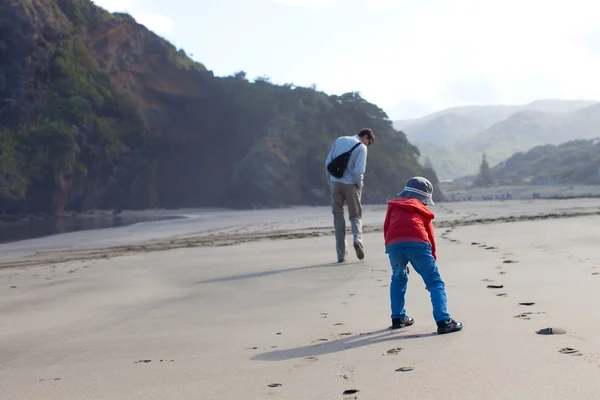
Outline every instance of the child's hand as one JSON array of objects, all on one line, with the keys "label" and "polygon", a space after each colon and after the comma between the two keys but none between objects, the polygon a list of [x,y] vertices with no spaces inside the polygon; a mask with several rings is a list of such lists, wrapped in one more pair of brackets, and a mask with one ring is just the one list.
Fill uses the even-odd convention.
[{"label": "child's hand", "polygon": [[411,267],[407,266],[407,275],[410,274],[410,268]]}]

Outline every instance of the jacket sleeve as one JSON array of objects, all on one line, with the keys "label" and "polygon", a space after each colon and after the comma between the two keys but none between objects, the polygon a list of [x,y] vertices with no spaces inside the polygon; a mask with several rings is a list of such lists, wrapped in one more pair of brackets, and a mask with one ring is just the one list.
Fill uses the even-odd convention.
[{"label": "jacket sleeve", "polygon": [[435,260],[437,261],[436,249],[436,245],[434,231],[433,227],[432,220],[429,220],[427,224],[427,232],[432,249],[432,254]]},{"label": "jacket sleeve", "polygon": [[325,168],[326,178],[329,182],[330,178],[330,174],[327,168],[327,166],[333,159],[333,144],[332,146],[325,161]]},{"label": "jacket sleeve", "polygon": [[355,151],[356,153],[356,157],[353,170],[351,171],[353,178],[355,184],[362,186],[363,182],[364,174],[366,170],[367,150],[365,145],[361,144]]},{"label": "jacket sleeve", "polygon": [[387,236],[387,233],[389,229],[391,213],[391,209],[389,205],[388,205],[385,218],[383,227],[384,239],[384,241]]}]

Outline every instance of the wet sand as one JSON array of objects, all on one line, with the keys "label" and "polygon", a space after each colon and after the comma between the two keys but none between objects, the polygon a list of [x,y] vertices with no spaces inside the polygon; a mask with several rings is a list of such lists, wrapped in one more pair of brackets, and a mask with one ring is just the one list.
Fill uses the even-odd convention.
[{"label": "wet sand", "polygon": [[[467,399],[595,399],[600,361],[600,341],[596,338],[600,322],[600,257],[596,247],[600,240],[600,200],[479,202],[475,203],[448,203],[435,206],[439,265],[448,290],[450,313],[465,324],[463,332],[437,336],[428,296],[418,275],[411,272],[406,306],[416,325],[397,331],[389,331],[389,264],[384,252],[381,229],[385,206],[365,208],[365,261],[358,261],[351,250],[348,263],[336,264],[329,209],[321,208],[206,214],[203,224],[180,221],[84,233],[30,241],[3,247],[0,274],[0,398],[15,399],[383,399],[457,397]],[[535,332],[550,327],[558,334],[544,335]]]}]

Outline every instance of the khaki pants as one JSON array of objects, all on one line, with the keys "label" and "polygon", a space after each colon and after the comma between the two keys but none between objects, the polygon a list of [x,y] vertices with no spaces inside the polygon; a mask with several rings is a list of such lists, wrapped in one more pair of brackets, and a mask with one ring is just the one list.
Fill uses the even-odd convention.
[{"label": "khaki pants", "polygon": [[344,204],[347,204],[353,237],[354,242],[362,242],[362,206],[361,202],[362,194],[362,189],[354,184],[346,184],[338,182],[330,182],[332,211],[334,218],[334,224],[337,256],[340,261],[345,259],[347,255],[346,232],[346,226],[344,212]]}]

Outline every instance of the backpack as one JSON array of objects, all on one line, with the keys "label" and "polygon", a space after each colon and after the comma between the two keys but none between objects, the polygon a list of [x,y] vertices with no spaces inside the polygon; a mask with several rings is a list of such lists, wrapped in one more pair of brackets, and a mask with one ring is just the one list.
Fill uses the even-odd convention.
[{"label": "backpack", "polygon": [[341,178],[344,173],[350,158],[352,151],[358,147],[361,143],[360,141],[348,151],[341,154],[336,157],[327,165],[327,169],[330,174],[336,178]]}]

